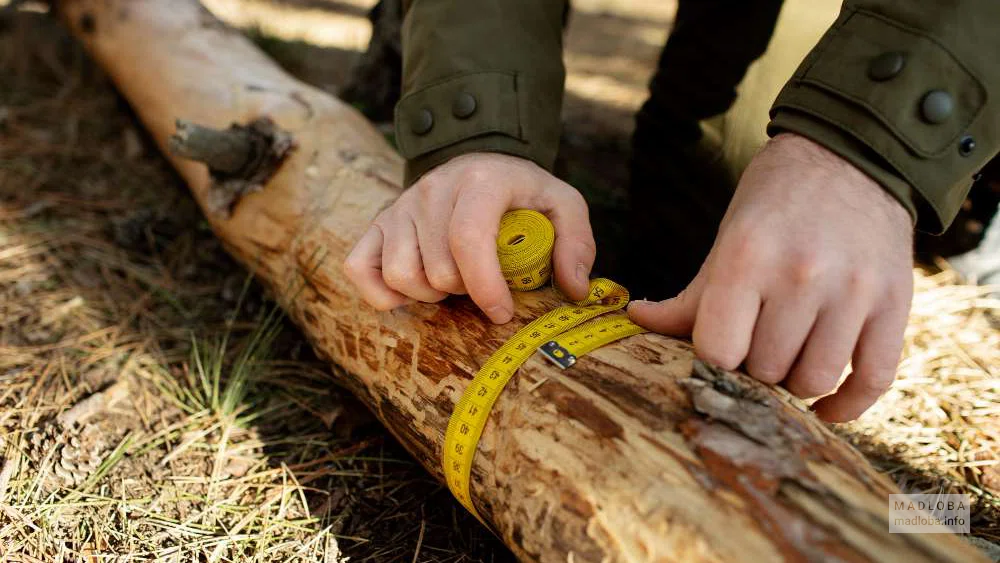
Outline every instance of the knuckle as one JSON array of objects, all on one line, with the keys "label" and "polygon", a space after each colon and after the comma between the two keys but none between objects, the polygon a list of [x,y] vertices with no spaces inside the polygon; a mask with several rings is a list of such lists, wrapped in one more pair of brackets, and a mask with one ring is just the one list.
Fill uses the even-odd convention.
[{"label": "knuckle", "polygon": [[453,254],[458,254],[467,249],[475,248],[476,243],[479,239],[481,232],[474,222],[463,220],[456,220],[452,225],[449,231],[449,247]]},{"label": "knuckle", "polygon": [[464,167],[458,177],[458,182],[461,187],[474,187],[483,185],[489,181],[490,173],[489,169],[485,167],[476,165],[470,165]]},{"label": "knuckle", "polygon": [[830,377],[830,372],[812,371],[803,374],[800,378],[796,378],[795,382],[791,390],[793,393],[801,398],[810,398],[823,396],[828,394],[835,390],[837,379],[836,377]]},{"label": "knuckle", "polygon": [[430,269],[427,273],[428,282],[434,290],[450,293],[459,293],[463,288],[463,280],[457,271],[449,269]]},{"label": "knuckle", "polygon": [[412,197],[410,194],[410,189],[402,193],[399,198],[393,201],[378,212],[372,222],[372,224],[380,228],[382,225],[395,219],[395,217],[397,210],[401,205],[401,201],[405,202],[407,198]]},{"label": "knuckle", "polygon": [[361,272],[362,268],[361,261],[352,253],[346,257],[341,266],[342,271],[347,278],[352,281],[356,280]]},{"label": "knuckle", "polygon": [[440,198],[439,194],[444,190],[448,190],[452,187],[449,183],[449,179],[438,175],[427,175],[409,190],[405,191],[401,200],[409,194],[415,199],[416,205],[422,208],[426,208],[434,204]]},{"label": "knuckle", "polygon": [[398,200],[393,205],[385,209],[378,214],[372,222],[372,226],[382,232],[384,236],[387,227],[397,221],[397,206],[400,204]]},{"label": "knuckle", "polygon": [[461,263],[463,254],[463,250],[469,247],[468,237],[468,233],[457,226],[453,226],[449,233],[448,242],[449,248],[453,255]]},{"label": "knuckle", "polygon": [[735,225],[726,231],[724,246],[720,248],[721,262],[727,264],[726,270],[732,275],[742,278],[752,273],[759,268],[761,263],[766,257],[767,244],[756,229],[739,225]]},{"label": "knuckle", "polygon": [[439,181],[435,179],[425,178],[420,185],[410,189],[410,192],[414,193],[414,197],[418,200],[420,208],[426,209],[432,203],[432,193],[438,191]]},{"label": "knuckle", "polygon": [[447,184],[447,180],[451,176],[450,171],[449,163],[433,167],[419,178],[410,189],[405,191],[404,194],[411,192],[421,193],[430,190],[434,190]]},{"label": "knuckle", "polygon": [[755,363],[747,367],[749,372],[755,379],[765,383],[775,384],[783,380],[785,376],[785,371],[776,365],[770,364],[759,364]]},{"label": "knuckle", "polygon": [[430,294],[425,298],[420,300],[428,303],[437,303],[445,299],[449,296],[448,292],[439,292],[435,294]]},{"label": "knuckle", "polygon": [[436,174],[434,170],[432,171],[422,177],[418,183],[419,193],[423,194],[434,190],[442,186],[445,182],[441,174]]},{"label": "knuckle", "polygon": [[859,296],[871,294],[875,289],[877,282],[877,277],[871,270],[861,269],[854,269],[848,273],[845,282],[847,292],[851,295]]},{"label": "knuckle", "polygon": [[735,255],[728,259],[720,256],[720,260],[713,260],[712,267],[710,273],[713,282],[728,283],[741,283],[749,279],[755,272],[759,271],[758,262],[758,258],[750,253],[744,253]]},{"label": "knuckle", "polygon": [[411,269],[395,267],[389,267],[383,271],[383,279],[390,288],[396,289],[409,287],[418,281],[419,274]]},{"label": "knuckle", "polygon": [[860,376],[854,387],[864,396],[873,398],[878,397],[885,393],[891,386],[895,378],[895,366],[891,369],[877,369],[865,372],[866,375]]},{"label": "knuckle", "polygon": [[567,203],[568,203],[576,207],[577,211],[587,214],[589,209],[585,198],[578,190],[567,184],[560,184],[563,186],[566,193]]},{"label": "knuckle", "polygon": [[475,222],[470,220],[467,218],[455,217],[449,230],[449,234],[453,242],[457,239],[460,241],[465,237],[475,234],[478,230]]},{"label": "knuckle", "polygon": [[813,285],[823,276],[825,269],[823,262],[819,257],[811,253],[803,253],[793,258],[788,267],[787,274],[789,282],[795,287],[805,287]]},{"label": "knuckle", "polygon": [[769,243],[766,239],[767,235],[757,224],[749,221],[737,220],[729,224],[725,229],[725,234],[728,240],[733,246],[733,250],[738,253],[742,253],[752,251],[758,251]]},{"label": "knuckle", "polygon": [[894,357],[887,354],[886,358],[870,363],[861,365],[856,371],[861,371],[867,375],[864,380],[869,382],[875,386],[889,387],[895,379],[898,365],[898,357]]},{"label": "knuckle", "polygon": [[577,245],[581,252],[588,255],[592,255],[596,254],[597,250],[596,243],[592,237],[582,237],[577,241]]},{"label": "knuckle", "polygon": [[699,345],[697,341],[695,343],[695,349],[698,357],[710,364],[726,370],[733,370],[737,368],[742,360],[742,358],[738,358],[735,354],[726,350],[718,350],[713,346]]}]

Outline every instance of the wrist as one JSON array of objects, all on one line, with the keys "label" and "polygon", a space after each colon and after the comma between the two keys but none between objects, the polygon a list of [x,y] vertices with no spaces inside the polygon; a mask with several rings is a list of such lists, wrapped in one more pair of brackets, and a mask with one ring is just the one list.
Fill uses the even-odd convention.
[{"label": "wrist", "polygon": [[864,198],[865,204],[875,211],[879,211],[893,224],[912,232],[916,221],[916,213],[909,186],[900,180],[873,171],[868,167],[861,168],[856,160],[845,157],[835,144],[821,142],[795,132],[786,131],[778,133],[768,142],[768,146],[780,150],[794,160],[806,166],[820,166],[832,177],[857,188],[857,195]]},{"label": "wrist", "polygon": [[546,170],[550,170],[552,163],[539,162],[529,148],[524,143],[503,135],[486,135],[471,139],[430,152],[407,160],[405,169],[404,186],[408,187],[429,171],[453,160],[468,155],[488,153],[500,154],[530,161]]}]

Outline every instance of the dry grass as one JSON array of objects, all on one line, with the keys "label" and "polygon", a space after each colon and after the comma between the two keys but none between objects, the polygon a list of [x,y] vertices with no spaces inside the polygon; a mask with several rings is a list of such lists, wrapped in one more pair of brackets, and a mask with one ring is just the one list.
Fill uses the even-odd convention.
[{"label": "dry grass", "polygon": [[901,363],[895,383],[889,392],[857,422],[839,426],[838,430],[855,444],[882,470],[888,473],[905,491],[967,493],[974,499],[973,533],[982,538],[1000,542],[1000,447],[1000,298],[995,287],[962,286],[954,272],[947,270],[934,274],[924,271],[915,272],[916,290]]},{"label": "dry grass", "polygon": [[219,246],[181,183],[157,153],[108,82],[50,20],[23,14],[0,35],[0,316],[0,541],[1,561],[102,561],[110,559],[236,561],[414,561],[509,560],[511,556],[410,459],[360,405],[331,385],[330,371],[314,359],[299,334]]},{"label": "dry grass", "polygon": [[[49,21],[22,14],[13,25],[0,23],[0,319],[0,561],[204,560],[379,561],[504,561],[511,556],[414,464],[357,403],[330,385],[330,375],[212,236],[182,185],[159,157],[108,82]],[[1000,536],[997,412],[1000,408],[1000,303],[981,288],[961,286],[950,273],[921,273],[899,383],[864,419],[838,429],[906,489],[970,492],[977,501],[974,534],[992,540]],[[289,56],[289,45],[273,43]]]}]

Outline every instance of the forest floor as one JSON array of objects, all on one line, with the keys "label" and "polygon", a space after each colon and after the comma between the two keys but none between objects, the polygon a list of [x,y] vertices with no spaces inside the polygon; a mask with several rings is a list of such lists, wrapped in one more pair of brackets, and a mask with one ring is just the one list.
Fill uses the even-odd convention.
[{"label": "forest floor", "polygon": [[[31,11],[0,15],[0,363],[0,561],[343,561],[510,561],[514,557],[425,473],[359,403],[333,384],[335,375],[313,356],[299,333],[213,237],[191,197],[107,79],[50,17]],[[968,492],[974,499],[973,537],[1000,542],[1000,304],[985,288],[963,285],[951,271],[925,268],[915,271],[917,289],[897,384],[862,420],[836,428],[907,491]],[[628,130],[671,18],[667,1],[603,2],[581,2],[567,41],[569,74],[561,174],[593,198],[597,218],[614,214],[623,187]],[[368,38],[367,0],[212,0],[205,2],[223,18],[248,30],[257,43],[295,74],[335,93]]]}]

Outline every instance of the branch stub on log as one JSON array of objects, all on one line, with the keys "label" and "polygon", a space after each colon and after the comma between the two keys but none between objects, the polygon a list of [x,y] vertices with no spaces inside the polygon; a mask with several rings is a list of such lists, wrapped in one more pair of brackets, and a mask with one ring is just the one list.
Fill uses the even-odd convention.
[{"label": "branch stub on log", "polygon": [[246,125],[232,124],[228,129],[220,130],[196,124],[180,119],[176,120],[176,132],[169,138],[169,149],[176,156],[201,162],[208,166],[213,182],[207,202],[210,213],[228,219],[243,195],[260,191],[297,145],[291,134],[281,129],[269,117],[261,117]]}]

